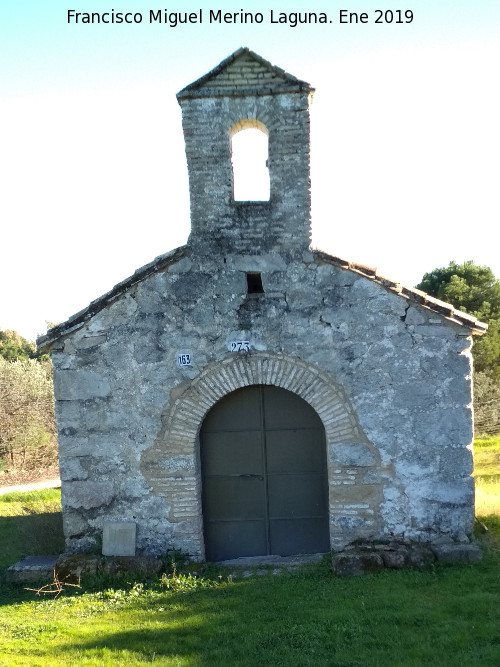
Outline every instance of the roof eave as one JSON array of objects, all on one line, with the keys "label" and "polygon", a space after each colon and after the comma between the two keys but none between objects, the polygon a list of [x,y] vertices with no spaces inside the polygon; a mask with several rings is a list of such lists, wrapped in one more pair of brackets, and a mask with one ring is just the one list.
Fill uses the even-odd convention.
[{"label": "roof eave", "polygon": [[71,316],[68,320],[48,330],[46,334],[39,337],[36,342],[39,351],[45,351],[60,339],[81,328],[100,311],[114,302],[128,290],[151,275],[163,270],[183,257],[186,253],[187,246],[181,246],[156,258],[151,262],[138,269],[130,276],[116,285],[109,291],[93,301],[85,308]]},{"label": "roof eave", "polygon": [[436,313],[448,321],[467,328],[475,335],[482,335],[486,333],[488,325],[480,321],[475,317],[457,309],[451,304],[439,300],[416,288],[408,288],[403,285],[377,273],[377,269],[333,256],[323,251],[315,249],[314,254],[320,259],[363,276],[379,284],[386,289],[401,296],[409,301],[421,306]]}]

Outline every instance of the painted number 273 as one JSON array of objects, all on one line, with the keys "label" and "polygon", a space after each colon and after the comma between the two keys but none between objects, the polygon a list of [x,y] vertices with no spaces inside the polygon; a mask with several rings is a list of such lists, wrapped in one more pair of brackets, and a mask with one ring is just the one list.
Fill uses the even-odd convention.
[{"label": "painted number 273", "polygon": [[250,345],[249,341],[233,341],[230,344],[231,353],[232,352],[249,351],[250,347]]}]

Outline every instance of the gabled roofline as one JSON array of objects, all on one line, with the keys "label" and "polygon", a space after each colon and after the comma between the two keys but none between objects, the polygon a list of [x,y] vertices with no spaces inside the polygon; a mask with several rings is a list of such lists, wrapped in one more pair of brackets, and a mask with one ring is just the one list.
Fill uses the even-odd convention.
[{"label": "gabled roofline", "polygon": [[89,306],[73,315],[66,321],[48,330],[46,334],[39,337],[36,342],[39,351],[43,351],[60,338],[79,329],[96,314],[115,301],[129,289],[149,276],[165,269],[178,261],[187,254],[187,246],[181,246],[156,258],[151,262],[136,270],[133,275],[115,285],[112,289],[90,303]]},{"label": "gabled roofline", "polygon": [[[73,315],[65,322],[51,328],[48,332],[37,339],[37,344],[39,351],[45,350],[59,339],[83,327],[92,317],[115,301],[128,290],[143,280],[156,273],[164,270],[189,254],[190,247],[185,245],[159,256],[149,263],[135,271],[133,275],[120,282],[109,291],[89,304],[89,306]],[[313,254],[319,260],[358,274],[373,281],[388,290],[406,299],[438,314],[447,320],[470,329],[471,333],[482,336],[487,330],[488,326],[473,316],[456,309],[453,305],[439,300],[418,289],[405,287],[399,283],[378,274],[375,268],[339,258],[320,250],[314,249]]]},{"label": "gabled roofline", "polygon": [[480,321],[475,317],[457,309],[451,304],[439,300],[416,288],[409,288],[377,273],[377,269],[333,256],[323,251],[316,249],[312,251],[320,260],[361,275],[379,284],[388,290],[401,296],[411,302],[424,307],[442,316],[447,320],[456,324],[469,328],[474,335],[482,335],[487,332],[488,325]]},{"label": "gabled roofline", "polygon": [[[281,92],[314,92],[315,89],[307,82],[301,80],[290,74],[283,69],[274,65],[251,50],[247,47],[241,47],[223,60],[215,67],[207,73],[178,92],[176,96],[178,100],[189,98],[214,96],[214,92],[207,92],[199,90],[199,86],[203,85],[218,74],[240,56],[246,53],[252,57],[274,74],[280,77],[290,84],[290,89],[279,90]],[[234,93],[241,95],[244,93]]]}]

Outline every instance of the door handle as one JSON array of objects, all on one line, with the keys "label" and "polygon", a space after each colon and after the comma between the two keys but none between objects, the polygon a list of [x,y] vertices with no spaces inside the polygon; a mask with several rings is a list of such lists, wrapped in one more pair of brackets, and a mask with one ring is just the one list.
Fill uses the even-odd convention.
[{"label": "door handle", "polygon": [[238,476],[242,478],[253,479],[258,479],[261,481],[263,481],[263,476],[256,474],[241,474]]}]

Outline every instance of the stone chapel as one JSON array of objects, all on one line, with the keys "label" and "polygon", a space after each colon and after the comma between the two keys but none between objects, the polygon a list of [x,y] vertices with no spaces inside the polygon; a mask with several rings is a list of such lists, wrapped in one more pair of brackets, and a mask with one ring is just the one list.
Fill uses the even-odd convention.
[{"label": "stone chapel", "polygon": [[[205,75],[178,93],[189,174],[191,233],[186,245],[160,256],[38,340],[39,349],[50,350],[53,361],[65,540],[68,553],[94,550],[112,529],[125,528],[134,554],[154,555],[177,549],[195,560],[218,561],[246,556],[289,555],[339,551],[358,540],[406,540],[423,543],[468,541],[473,525],[471,335],[484,333],[486,326],[452,306],[381,276],[373,269],[310,248],[309,106],[314,88],[242,47]],[[232,158],[233,138],[246,127],[261,130],[267,142],[268,197],[254,202],[235,197]]]}]

